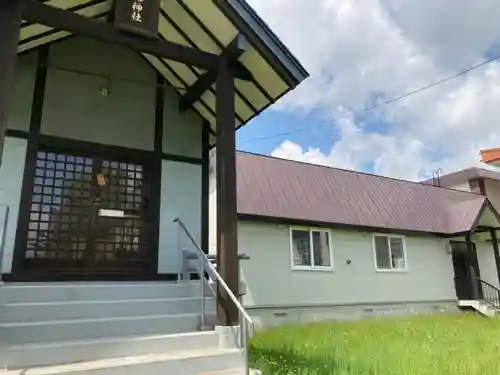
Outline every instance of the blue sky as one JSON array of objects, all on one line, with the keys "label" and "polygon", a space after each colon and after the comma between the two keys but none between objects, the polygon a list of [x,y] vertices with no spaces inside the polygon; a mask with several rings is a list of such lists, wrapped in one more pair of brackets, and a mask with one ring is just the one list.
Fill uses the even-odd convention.
[{"label": "blue sky", "polygon": [[[236,144],[239,149],[293,159],[370,172],[404,179],[417,180],[430,176],[437,168],[445,173],[473,166],[481,166],[478,153],[481,148],[500,146],[498,123],[500,116],[500,62],[496,62],[442,85],[363,114],[355,114],[378,100],[395,97],[456,73],[500,52],[500,2],[496,0],[328,0],[247,0],[298,58],[309,72],[311,76],[295,90],[239,131]],[[257,139],[305,127],[309,130],[264,140]],[[325,119],[332,121],[324,125]]]},{"label": "blue sky", "polygon": [[[328,126],[325,122],[312,113],[307,115],[284,111],[274,110],[271,108],[260,115],[238,131],[237,136],[237,149],[258,153],[269,154],[280,145],[283,141],[288,140],[293,142],[301,146],[306,149],[310,147],[318,148],[323,152],[327,152],[331,146],[337,139],[335,130],[333,126]],[[288,133],[292,134],[277,136],[279,134]],[[268,139],[259,139],[268,137],[272,137]]]},{"label": "blue sky", "polygon": [[[304,150],[315,149],[324,154],[328,154],[333,144],[341,139],[336,127],[334,118],[321,118],[317,110],[307,114],[276,110],[271,108],[237,131],[237,150],[269,155],[285,141],[298,145]],[[365,133],[386,134],[390,132],[390,124],[372,114],[365,114],[353,117],[362,125]],[[356,169],[361,171],[375,173],[374,164],[369,161],[361,164]],[[306,159],[301,161],[311,162],[315,161]]]}]

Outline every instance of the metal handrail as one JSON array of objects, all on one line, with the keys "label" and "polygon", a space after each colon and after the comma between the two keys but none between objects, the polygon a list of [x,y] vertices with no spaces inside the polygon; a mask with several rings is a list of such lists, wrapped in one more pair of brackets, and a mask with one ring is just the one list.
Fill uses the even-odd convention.
[{"label": "metal handrail", "polygon": [[481,289],[483,293],[483,300],[485,301],[489,304],[497,309],[500,309],[500,289],[499,289],[493,285],[478,277],[475,278],[479,281],[479,282],[481,286]]},{"label": "metal handrail", "polygon": [[[200,257],[200,268],[199,272],[201,288],[201,325],[204,326],[206,313],[204,288],[205,272],[209,273],[211,277],[217,281],[219,285],[223,288],[236,307],[240,315],[241,339],[241,345],[243,346],[245,359],[245,374],[250,375],[249,360],[249,345],[248,334],[252,337],[255,331],[255,327],[253,321],[243,306],[235,295],[231,290],[222,277],[213,266],[210,262],[207,256],[203,251],[180,218],[175,218],[173,223],[177,223],[197,250]],[[245,319],[241,319],[242,316]]]}]

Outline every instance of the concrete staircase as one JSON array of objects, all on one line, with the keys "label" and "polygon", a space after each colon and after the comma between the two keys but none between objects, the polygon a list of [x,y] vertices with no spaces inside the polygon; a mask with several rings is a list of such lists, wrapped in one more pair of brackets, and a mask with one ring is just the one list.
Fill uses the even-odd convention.
[{"label": "concrete staircase", "polygon": [[[143,282],[139,283],[56,283],[34,284],[5,284],[0,287],[0,357],[3,375],[39,375],[62,374],[97,375],[184,375],[209,373],[232,374],[243,374],[244,358],[242,351],[236,345],[230,346],[220,332],[212,331],[199,332],[200,314],[199,281],[180,284],[164,282]],[[215,302],[213,298],[206,297],[209,324],[215,323]]]},{"label": "concrete staircase", "polygon": [[458,302],[460,307],[469,308],[482,315],[487,317],[492,318],[500,314],[500,310],[495,307],[486,301],[484,300],[463,300]]}]

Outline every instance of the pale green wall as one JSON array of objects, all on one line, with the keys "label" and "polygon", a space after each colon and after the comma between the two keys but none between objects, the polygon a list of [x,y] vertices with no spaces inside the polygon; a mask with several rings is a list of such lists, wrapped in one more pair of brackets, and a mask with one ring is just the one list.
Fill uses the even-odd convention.
[{"label": "pale green wall", "polygon": [[8,128],[19,130],[28,131],[30,122],[33,89],[34,89],[36,69],[37,65],[37,52],[31,52],[18,59],[14,79],[11,88],[11,94],[9,100],[9,107]]},{"label": "pale green wall", "polygon": [[[58,67],[68,67],[75,70],[95,73],[91,75],[49,68],[42,125],[42,133],[145,150],[152,150],[154,141],[155,93],[156,73],[139,54],[116,46],[106,44],[83,38],[76,38],[50,47],[50,63]],[[170,87],[165,92],[163,152],[172,154],[197,157],[201,157],[201,140],[202,120],[195,112],[178,113],[178,96]],[[108,96],[102,96],[102,89],[108,89]]]},{"label": "pale green wall", "polygon": [[290,226],[239,221],[239,251],[250,255],[252,259],[242,262],[242,275],[247,285],[247,295],[244,300],[246,306],[290,306],[314,304],[330,305],[343,304],[434,301],[451,300],[456,299],[453,268],[451,255],[446,252],[446,241],[432,236],[421,237],[409,236],[404,237],[408,272],[376,272],[373,245],[373,233],[351,230],[331,230],[334,269],[326,271],[311,270],[303,271],[292,270],[290,256]]},{"label": "pale green wall", "polygon": [[[6,137],[0,169],[0,206],[9,206],[9,212],[6,230],[5,241],[3,252],[2,272],[6,273],[10,272],[12,262],[17,223],[18,218],[23,174],[22,172],[24,167],[27,143],[25,139]],[[4,216],[0,216],[0,229],[5,227]],[[0,210],[2,214],[4,210]]]}]

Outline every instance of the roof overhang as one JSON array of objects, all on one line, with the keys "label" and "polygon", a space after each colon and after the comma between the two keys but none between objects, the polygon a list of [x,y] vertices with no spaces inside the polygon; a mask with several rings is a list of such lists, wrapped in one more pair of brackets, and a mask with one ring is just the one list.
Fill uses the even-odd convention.
[{"label": "roof overhang", "polygon": [[457,233],[445,234],[447,238],[457,239],[469,235],[484,236],[486,233],[487,237],[491,231],[494,230],[496,231],[500,229],[500,215],[487,198],[486,197],[480,209],[477,214],[475,219],[471,226],[466,230]]},{"label": "roof overhang", "polygon": [[[159,20],[159,33],[160,39],[214,55],[221,55],[226,49],[239,35],[243,35],[248,42],[248,48],[238,56],[238,62],[249,74],[248,79],[235,79],[235,128],[241,127],[303,81],[309,75],[305,70],[260,18],[244,0],[162,0]],[[207,71],[200,67],[191,66],[143,52],[144,57],[182,97]],[[23,53],[44,45],[70,37],[75,34],[67,30],[55,28],[42,24],[23,21],[17,53]],[[38,0],[48,5],[103,22],[108,22],[113,9],[113,0]],[[211,144],[215,143],[216,123],[216,88],[214,83],[192,104],[192,108],[209,123],[212,132]]]},{"label": "roof overhang", "polygon": [[483,204],[471,229],[472,233],[478,230],[478,228],[495,228],[500,227],[500,215],[493,206],[490,201],[486,198]]},{"label": "roof overhang", "polygon": [[480,151],[481,158],[481,162],[493,166],[500,167],[500,148],[494,148],[490,149],[485,149]]}]

